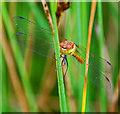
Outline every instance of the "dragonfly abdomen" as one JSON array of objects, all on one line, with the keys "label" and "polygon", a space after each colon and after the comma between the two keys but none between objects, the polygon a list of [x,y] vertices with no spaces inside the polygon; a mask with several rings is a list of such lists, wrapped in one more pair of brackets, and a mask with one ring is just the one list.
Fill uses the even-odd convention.
[{"label": "dragonfly abdomen", "polygon": [[82,65],[84,62],[84,61],[80,56],[75,53],[73,55]]}]

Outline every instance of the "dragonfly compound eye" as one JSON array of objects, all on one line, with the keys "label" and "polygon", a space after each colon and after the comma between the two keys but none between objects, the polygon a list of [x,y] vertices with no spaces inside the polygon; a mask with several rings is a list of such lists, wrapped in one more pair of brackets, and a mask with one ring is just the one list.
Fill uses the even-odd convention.
[{"label": "dragonfly compound eye", "polygon": [[67,45],[67,49],[71,49],[71,45]]}]

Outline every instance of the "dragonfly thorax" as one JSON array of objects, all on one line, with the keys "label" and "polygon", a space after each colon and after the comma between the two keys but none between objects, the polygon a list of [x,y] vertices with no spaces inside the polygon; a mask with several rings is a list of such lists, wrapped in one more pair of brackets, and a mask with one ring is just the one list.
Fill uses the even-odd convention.
[{"label": "dragonfly thorax", "polygon": [[65,55],[73,55],[76,50],[76,46],[74,42],[68,40],[64,42],[61,42],[60,45],[60,52]]}]

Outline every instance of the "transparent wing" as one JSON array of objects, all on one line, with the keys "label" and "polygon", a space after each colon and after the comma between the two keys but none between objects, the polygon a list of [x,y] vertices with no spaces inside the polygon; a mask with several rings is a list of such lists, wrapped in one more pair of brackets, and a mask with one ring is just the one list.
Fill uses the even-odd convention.
[{"label": "transparent wing", "polygon": [[[21,48],[22,53],[24,54],[27,48],[28,50],[29,48],[29,50],[34,52],[42,56],[53,58],[54,52],[53,37],[52,32],[44,29],[39,26],[33,22],[29,20],[19,16],[17,16],[13,18],[13,20],[16,26],[16,30],[17,40],[18,43]],[[51,53],[51,55],[47,56],[48,51],[52,52]]]},{"label": "transparent wing", "polygon": [[24,18],[24,17],[17,16],[13,18],[13,21],[16,26],[16,28],[17,32],[21,32],[25,34],[33,35],[40,39],[41,39],[41,38],[45,40],[49,40],[52,41],[53,40],[52,37],[52,32],[50,28],[51,27],[47,27],[50,29],[48,30],[47,30],[39,26],[35,23],[29,20]]},{"label": "transparent wing", "polygon": [[[95,54],[90,53],[89,56],[89,66],[88,64],[89,68],[88,68],[90,73],[90,77],[89,75],[88,80],[97,85],[97,86],[101,86],[105,88],[111,88],[111,86],[110,77],[113,70],[113,68],[110,62],[105,59],[102,58],[98,56],[93,55]],[[84,61],[85,63],[86,59],[86,49],[84,47],[77,45],[76,46],[78,47],[76,52]],[[100,85],[100,80],[102,80],[102,82]]]}]

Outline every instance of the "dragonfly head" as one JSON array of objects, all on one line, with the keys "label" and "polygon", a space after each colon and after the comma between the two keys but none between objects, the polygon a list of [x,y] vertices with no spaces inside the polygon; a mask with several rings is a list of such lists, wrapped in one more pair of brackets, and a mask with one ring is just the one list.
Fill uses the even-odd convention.
[{"label": "dragonfly head", "polygon": [[59,46],[60,46],[60,52],[65,55],[73,55],[76,50],[76,47],[75,43],[68,40],[64,42],[61,42]]}]

